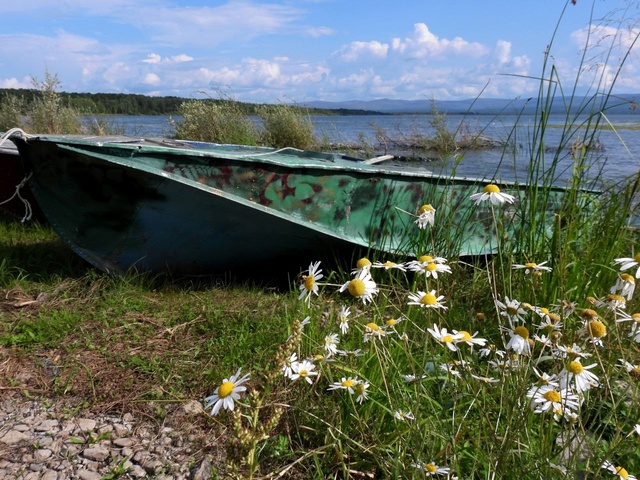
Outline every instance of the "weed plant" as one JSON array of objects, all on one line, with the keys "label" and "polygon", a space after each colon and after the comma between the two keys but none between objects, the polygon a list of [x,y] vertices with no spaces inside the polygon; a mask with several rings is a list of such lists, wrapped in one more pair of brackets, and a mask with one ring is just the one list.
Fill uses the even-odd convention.
[{"label": "weed plant", "polygon": [[309,117],[301,113],[300,109],[286,104],[279,104],[263,106],[259,111],[259,116],[262,122],[261,143],[276,148],[291,147],[304,150],[310,149],[316,142],[314,138],[314,127]]},{"label": "weed plant", "polygon": [[258,132],[255,124],[242,108],[242,104],[226,95],[219,100],[209,98],[205,100],[190,100],[183,103],[180,108],[180,112],[183,118],[181,121],[173,121],[176,138],[226,144],[256,145],[258,140]]}]

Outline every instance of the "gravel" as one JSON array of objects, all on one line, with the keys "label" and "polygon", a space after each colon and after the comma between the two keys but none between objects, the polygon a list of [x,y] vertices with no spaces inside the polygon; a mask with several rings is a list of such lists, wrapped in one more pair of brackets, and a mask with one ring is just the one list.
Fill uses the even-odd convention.
[{"label": "gravel", "polygon": [[5,392],[0,395],[0,478],[27,480],[98,480],[151,478],[161,480],[204,480],[213,476],[211,455],[205,454],[206,434],[202,429],[189,428],[203,411],[199,402],[187,402],[168,415],[161,424],[151,422],[144,415],[137,419],[132,413],[116,414],[95,414],[43,399],[29,400],[17,394],[11,396]]}]

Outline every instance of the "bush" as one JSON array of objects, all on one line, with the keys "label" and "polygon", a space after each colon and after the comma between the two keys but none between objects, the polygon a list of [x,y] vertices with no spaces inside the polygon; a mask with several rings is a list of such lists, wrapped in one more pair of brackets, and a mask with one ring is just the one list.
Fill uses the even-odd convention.
[{"label": "bush", "polygon": [[286,104],[272,105],[262,107],[258,113],[263,123],[263,131],[261,135],[261,142],[266,145],[278,148],[289,147],[301,149],[308,149],[315,143],[314,138],[314,130],[313,125],[309,117],[301,112],[298,108]]},{"label": "bush", "polygon": [[218,143],[226,143],[248,145],[257,145],[257,130],[254,123],[243,110],[241,104],[235,100],[227,99],[221,100],[207,99],[205,100],[190,100],[183,103],[179,108],[184,120],[178,122],[174,122],[176,138]]}]

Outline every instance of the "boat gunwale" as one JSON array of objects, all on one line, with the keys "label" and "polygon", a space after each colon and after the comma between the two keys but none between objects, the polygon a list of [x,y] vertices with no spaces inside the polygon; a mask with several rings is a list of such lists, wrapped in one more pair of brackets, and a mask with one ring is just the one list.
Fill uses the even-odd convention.
[{"label": "boat gunwale", "polygon": [[[408,169],[391,169],[377,164],[369,165],[341,154],[334,154],[339,161],[297,156],[295,157],[306,163],[293,165],[284,161],[279,161],[275,155],[288,155],[284,153],[276,153],[282,150],[269,147],[223,144],[185,140],[159,138],[116,136],[49,135],[48,135],[33,135],[26,138],[27,142],[39,141],[61,145],[75,145],[78,150],[87,153],[82,147],[106,147],[134,151],[140,153],[160,153],[173,156],[188,156],[204,158],[218,158],[233,161],[259,163],[279,166],[283,168],[314,168],[322,170],[352,172],[368,175],[377,175],[407,177],[414,177],[427,180],[436,180],[440,183],[447,184],[485,185],[489,183],[520,191],[535,188],[543,188],[553,191],[569,191],[572,187],[559,185],[531,185],[514,181],[504,181],[499,178],[447,176],[424,170],[419,170],[412,167]],[[211,149],[199,148],[191,144],[204,144],[222,148],[227,147],[249,150],[265,150],[264,154],[235,154],[226,150],[221,154]],[[601,190],[594,188],[578,188],[581,193],[602,194]],[[329,153],[290,149],[300,152],[321,155],[332,155]],[[171,145],[172,141],[183,145]]]}]

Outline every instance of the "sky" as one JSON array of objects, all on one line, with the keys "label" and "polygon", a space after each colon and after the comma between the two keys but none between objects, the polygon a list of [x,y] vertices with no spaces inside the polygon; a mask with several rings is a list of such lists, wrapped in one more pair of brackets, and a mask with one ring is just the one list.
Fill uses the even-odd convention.
[{"label": "sky", "polygon": [[626,52],[630,53],[615,83],[617,92],[640,93],[640,47],[633,43],[640,30],[640,2],[626,0],[554,0],[97,0],[0,0],[0,88],[32,88],[34,78],[42,80],[47,71],[58,76],[61,92],[134,93],[157,96],[173,95],[188,98],[224,95],[238,100],[262,103],[388,99],[419,100],[455,100],[473,98],[522,98],[536,95],[547,49],[551,43],[546,73],[553,64],[563,89],[585,94],[610,85]]}]

